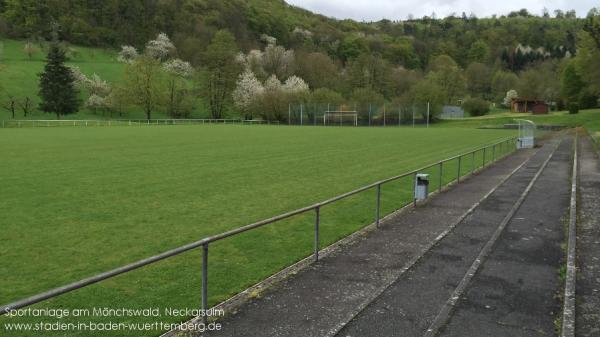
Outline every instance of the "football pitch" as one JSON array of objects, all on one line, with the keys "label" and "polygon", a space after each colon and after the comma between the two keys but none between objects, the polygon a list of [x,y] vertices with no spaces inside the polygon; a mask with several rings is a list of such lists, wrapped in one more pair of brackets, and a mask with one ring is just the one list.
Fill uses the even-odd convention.
[{"label": "football pitch", "polygon": [[[208,125],[200,126],[98,127],[0,129],[0,257],[0,304],[4,304],[130,263],[200,239],[315,203],[354,189],[514,135],[516,131],[451,128],[361,128]],[[312,253],[314,213],[308,213],[211,244],[209,270],[209,304],[213,305]],[[33,307],[85,308],[105,307],[145,308],[150,307],[199,308],[201,298],[201,248],[38,304]],[[367,191],[321,209],[321,242],[323,247],[373,222],[375,191]],[[392,212],[411,200],[412,180],[405,179],[383,187],[382,215]],[[95,334],[87,331],[44,333],[48,336],[89,336]],[[158,335],[158,332],[121,332],[114,336]],[[456,170],[451,168],[445,171],[446,183],[456,175]],[[186,317],[162,317],[162,321],[177,322]],[[120,318],[126,321],[141,321],[136,318]],[[27,332],[20,331],[18,336],[28,336]],[[2,317],[0,323],[14,319]],[[151,316],[140,320],[155,321]],[[34,318],[21,319],[30,323]],[[109,318],[89,318],[101,321]]]}]

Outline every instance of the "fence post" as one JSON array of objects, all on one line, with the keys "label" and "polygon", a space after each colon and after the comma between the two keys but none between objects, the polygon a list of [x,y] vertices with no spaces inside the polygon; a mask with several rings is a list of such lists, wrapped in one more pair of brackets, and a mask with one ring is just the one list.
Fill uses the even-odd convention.
[{"label": "fence post", "polygon": [[443,181],[443,161],[441,161],[439,165],[439,183],[438,192],[440,192],[442,191]]},{"label": "fence post", "polygon": [[471,174],[473,174],[475,170],[475,157],[476,151],[473,151],[472,154],[472,161],[471,170]]},{"label": "fence post", "polygon": [[316,263],[319,259],[319,235],[320,215],[320,208],[319,206],[315,208],[315,218],[314,247],[314,260]]},{"label": "fence post", "polygon": [[484,147],[483,152],[482,167],[483,168],[485,167],[486,161],[486,149],[488,148]]},{"label": "fence post", "polygon": [[493,145],[493,149],[492,162],[496,161],[495,160],[496,155],[495,157],[496,149],[496,144]]},{"label": "fence post", "polygon": [[202,266],[202,309],[204,313],[202,320],[205,324],[207,321],[207,317],[206,312],[208,309],[208,282],[207,284],[208,278],[208,243],[203,245]]},{"label": "fence post", "polygon": [[461,173],[461,166],[462,158],[460,155],[458,158],[458,162],[457,179],[457,183],[461,182],[460,181]]},{"label": "fence post", "polygon": [[380,212],[381,194],[381,184],[378,184],[376,190],[376,227],[379,227],[380,219]]}]

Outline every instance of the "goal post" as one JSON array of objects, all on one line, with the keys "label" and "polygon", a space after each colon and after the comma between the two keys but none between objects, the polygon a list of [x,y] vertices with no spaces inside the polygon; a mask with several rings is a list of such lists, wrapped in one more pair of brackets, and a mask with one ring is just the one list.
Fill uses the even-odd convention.
[{"label": "goal post", "polygon": [[325,111],[323,117],[323,126],[330,125],[337,125],[342,126],[349,123],[354,126],[358,126],[358,115],[357,111]]}]

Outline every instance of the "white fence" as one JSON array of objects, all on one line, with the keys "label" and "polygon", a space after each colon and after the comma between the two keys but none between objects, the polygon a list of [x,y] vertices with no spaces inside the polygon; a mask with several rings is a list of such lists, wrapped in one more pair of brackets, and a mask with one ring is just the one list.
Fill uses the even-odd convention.
[{"label": "white fence", "polygon": [[254,125],[263,124],[261,125],[279,124],[279,122],[275,122],[260,120],[224,119],[153,119],[149,120],[143,119],[136,119],[132,120],[4,120],[0,123],[2,128],[46,127],[63,127],[67,126],[76,127],[99,127],[122,126],[145,126],[168,125],[188,125],[211,124],[227,124]]}]

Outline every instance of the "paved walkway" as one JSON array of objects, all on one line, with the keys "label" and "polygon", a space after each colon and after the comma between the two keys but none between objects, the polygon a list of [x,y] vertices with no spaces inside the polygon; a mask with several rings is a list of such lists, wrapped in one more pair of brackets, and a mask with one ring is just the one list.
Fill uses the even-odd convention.
[{"label": "paved walkway", "polygon": [[600,336],[600,160],[593,146],[592,140],[588,137],[580,137],[580,152],[579,163],[580,167],[579,190],[579,216],[577,242],[578,265],[576,290],[576,336],[581,337],[592,336],[596,337]]},{"label": "paved walkway", "polygon": [[[462,222],[412,269],[401,277],[342,330],[338,336],[358,337],[373,336],[424,336],[430,327],[436,327],[430,335],[455,336],[537,336],[554,334],[554,321],[561,313],[560,304],[555,295],[560,291],[561,284],[558,274],[562,256],[563,226],[561,218],[567,213],[570,195],[570,163],[573,143],[568,140],[562,142],[544,170],[542,165],[554,151],[555,145],[547,144],[520,170],[476,209],[474,213]],[[488,255],[479,255],[505,218],[510,220],[496,241],[491,243],[494,250]],[[506,217],[539,171],[541,174],[528,195],[512,218]],[[482,263],[477,271],[469,270],[476,260]],[[441,308],[450,302],[445,313]],[[465,284],[464,291],[456,293]]]},{"label": "paved walkway", "polygon": [[[468,210],[536,152],[535,150],[523,150],[502,160],[451,189],[432,198],[427,205],[404,213],[385,222],[381,229],[369,233],[358,241],[321,260],[317,263],[289,278],[257,299],[245,304],[235,313],[222,320],[223,328],[220,332],[207,333],[202,336],[333,336],[402,274],[407,266],[429,248],[434,240],[462,217]],[[500,189],[515,191],[497,204],[493,203],[486,206],[491,210],[513,200],[523,189],[548,149],[544,149],[534,156],[534,160]],[[454,261],[454,255],[435,252],[444,262],[438,266],[441,274],[444,269],[444,263]],[[485,239],[485,231],[477,238],[462,238],[466,244],[476,244]],[[436,287],[429,287],[421,280],[416,283],[422,287],[418,291],[426,293]],[[418,302],[419,297],[413,292],[404,297]],[[419,312],[410,314],[419,320]]]}]

